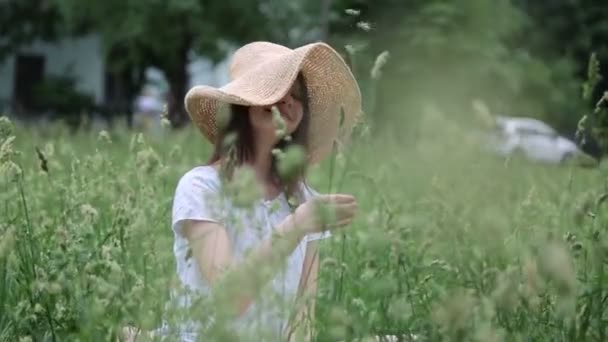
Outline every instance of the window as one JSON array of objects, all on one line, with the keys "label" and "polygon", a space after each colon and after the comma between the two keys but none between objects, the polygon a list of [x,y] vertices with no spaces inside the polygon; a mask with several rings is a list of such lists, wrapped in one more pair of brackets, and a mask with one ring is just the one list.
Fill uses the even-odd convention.
[{"label": "window", "polygon": [[43,81],[45,61],[44,56],[36,55],[17,55],[15,63],[14,96],[14,98],[19,107],[26,109],[30,109],[35,95],[33,92],[34,86]]}]

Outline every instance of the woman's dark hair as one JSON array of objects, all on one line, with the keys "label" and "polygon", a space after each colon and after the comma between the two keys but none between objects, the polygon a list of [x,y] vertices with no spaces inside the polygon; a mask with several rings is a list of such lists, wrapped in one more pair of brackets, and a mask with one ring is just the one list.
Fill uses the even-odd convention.
[{"label": "woman's dark hair", "polygon": [[[223,159],[222,176],[229,181],[233,175],[234,168],[254,161],[255,155],[253,130],[248,113],[248,107],[232,104],[230,108],[230,116],[227,124],[217,133],[214,150],[207,164],[212,164]],[[307,154],[309,122],[310,118],[309,97],[304,76],[300,72],[296,79],[300,93],[296,95],[303,105],[303,116],[298,126],[289,138],[282,138],[273,148],[284,151],[292,145],[299,145]],[[304,167],[298,172],[298,177],[283,179],[278,170],[278,160],[273,153],[269,180],[284,190],[289,199],[299,194],[298,182],[303,181],[306,163],[303,163]]]}]

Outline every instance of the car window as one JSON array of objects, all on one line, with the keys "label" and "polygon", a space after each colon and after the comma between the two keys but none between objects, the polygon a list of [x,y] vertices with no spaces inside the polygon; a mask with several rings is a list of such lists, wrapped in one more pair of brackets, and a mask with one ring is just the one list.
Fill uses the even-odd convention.
[{"label": "car window", "polygon": [[523,135],[538,135],[550,137],[554,137],[558,135],[553,131],[549,129],[540,129],[533,127],[520,127],[517,129],[517,133]]}]

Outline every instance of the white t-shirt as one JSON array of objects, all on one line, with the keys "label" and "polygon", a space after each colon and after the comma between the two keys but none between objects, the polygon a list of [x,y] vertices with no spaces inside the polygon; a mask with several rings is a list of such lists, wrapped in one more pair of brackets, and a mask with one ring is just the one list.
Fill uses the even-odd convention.
[{"label": "white t-shirt", "polygon": [[[257,247],[259,243],[271,236],[273,229],[292,212],[283,193],[272,200],[261,199],[255,203],[252,209],[235,208],[228,200],[220,196],[221,181],[217,170],[211,166],[200,166],[189,171],[180,179],[175,192],[172,215],[172,227],[174,234],[174,252],[179,280],[183,287],[196,293],[207,293],[209,288],[200,272],[196,259],[191,256],[188,240],[183,236],[182,225],[185,220],[201,220],[221,223],[226,229],[232,245],[234,257],[238,263],[249,249]],[[298,245],[286,261],[285,266],[270,283],[256,301],[236,323],[239,329],[261,329],[282,336],[286,327],[288,310],[292,308],[299,283],[308,241],[329,237],[329,232],[307,235]],[[195,340],[197,323],[193,321],[182,325],[180,334],[182,341]],[[174,297],[183,306],[190,306],[191,300],[184,292]],[[317,194],[308,187],[301,184],[305,200]]]}]

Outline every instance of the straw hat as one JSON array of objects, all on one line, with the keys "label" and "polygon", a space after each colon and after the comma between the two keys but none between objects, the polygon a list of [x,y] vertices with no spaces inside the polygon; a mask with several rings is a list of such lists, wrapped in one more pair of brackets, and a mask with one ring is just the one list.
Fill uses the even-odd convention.
[{"label": "straw hat", "polygon": [[[347,139],[361,111],[361,93],[355,78],[341,56],[327,44],[321,43],[310,44],[294,49],[268,42],[255,42],[243,46],[235,52],[230,68],[231,82],[220,88],[201,85],[191,88],[185,98],[185,106],[190,117],[207,139],[215,143],[217,133],[216,114],[222,105],[233,104],[248,106],[267,106],[277,103],[290,89],[300,71],[302,72],[306,81],[309,96],[310,118],[308,141],[309,163],[321,161],[331,151],[334,140],[343,141]],[[345,117],[340,125],[342,110]]]}]

